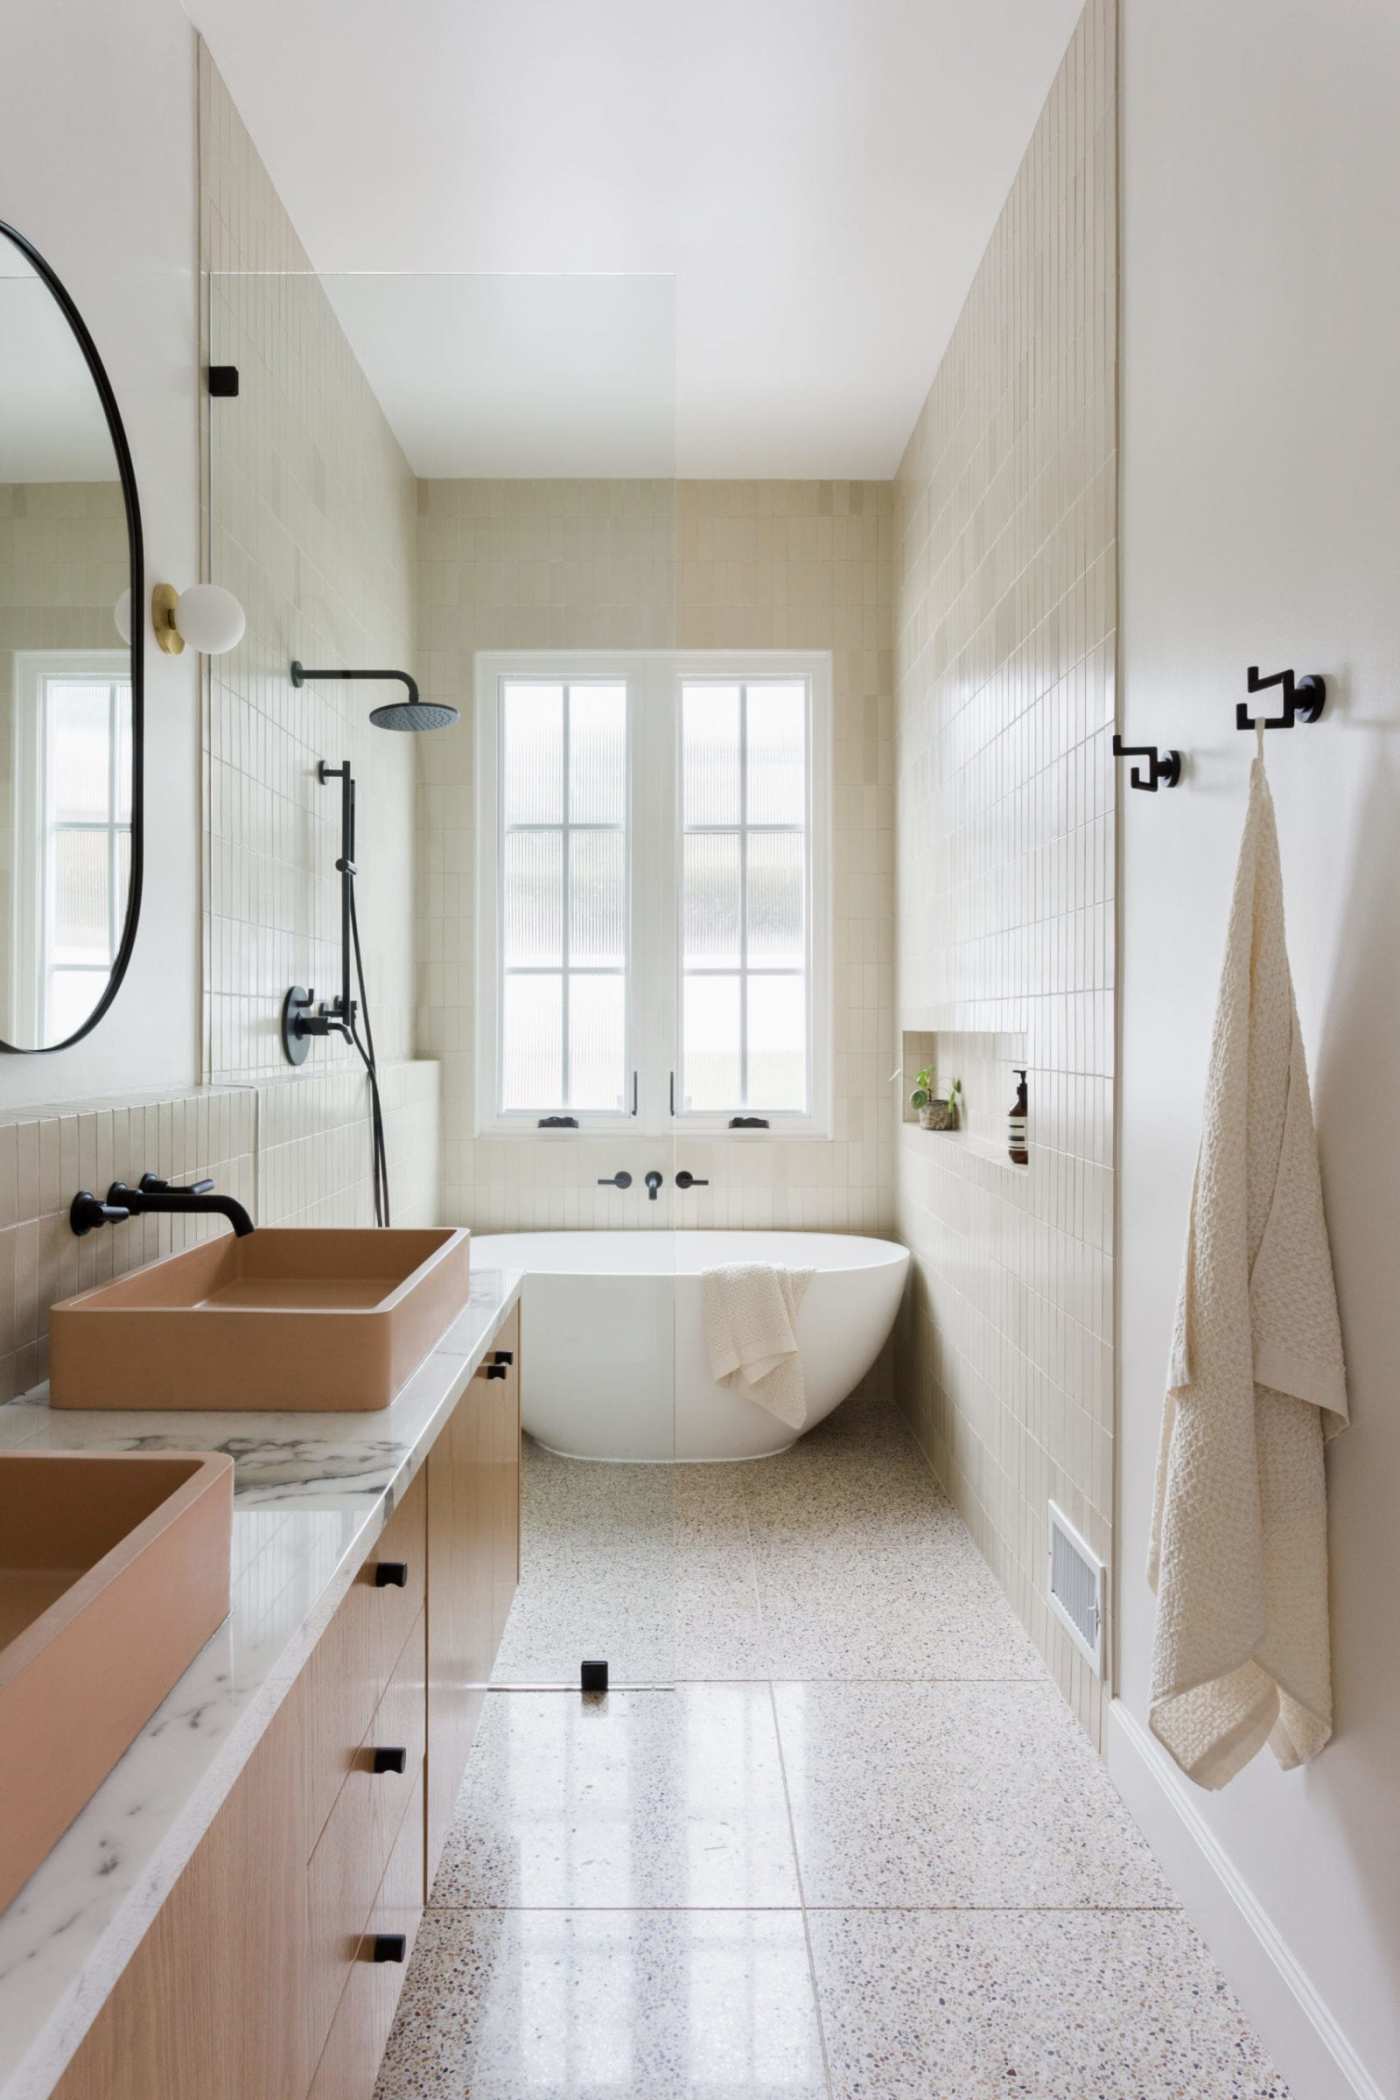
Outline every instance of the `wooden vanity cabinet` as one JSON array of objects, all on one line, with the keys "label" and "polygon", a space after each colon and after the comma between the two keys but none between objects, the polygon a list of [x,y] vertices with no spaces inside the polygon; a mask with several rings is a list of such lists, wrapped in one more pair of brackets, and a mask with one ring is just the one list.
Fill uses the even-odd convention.
[{"label": "wooden vanity cabinet", "polygon": [[494,1346],[464,1392],[428,1459],[428,1703],[427,1876],[429,1887],[436,1873],[519,1572],[519,1308],[504,1323]]},{"label": "wooden vanity cabinet", "polygon": [[[370,2100],[410,1954],[445,1837],[519,1571],[519,1319],[510,1315],[284,1702],[54,2091],[62,2100]],[[401,1960],[375,1960],[381,1938]]]}]

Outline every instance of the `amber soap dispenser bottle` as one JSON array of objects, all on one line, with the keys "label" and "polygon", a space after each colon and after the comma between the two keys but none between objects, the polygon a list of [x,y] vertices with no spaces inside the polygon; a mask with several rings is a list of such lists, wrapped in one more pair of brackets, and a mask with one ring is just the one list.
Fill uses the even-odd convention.
[{"label": "amber soap dispenser bottle", "polygon": [[1029,1156],[1027,1140],[1028,1100],[1027,1069],[1014,1068],[1018,1081],[1016,1096],[1009,1115],[1008,1134],[1009,1159],[1016,1165],[1027,1165]]}]

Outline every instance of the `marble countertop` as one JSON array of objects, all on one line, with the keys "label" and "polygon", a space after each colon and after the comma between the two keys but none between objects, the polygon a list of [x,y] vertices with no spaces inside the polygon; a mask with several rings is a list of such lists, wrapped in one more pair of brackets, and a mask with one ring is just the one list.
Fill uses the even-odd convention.
[{"label": "marble countertop", "polygon": [[387,1410],[370,1413],[50,1411],[44,1386],[0,1408],[0,1450],[224,1451],[236,1461],[231,1613],[15,1900],[0,1915],[0,2100],[45,2100],[227,1795],[514,1302],[521,1280],[514,1271],[472,1271],[468,1304]]}]

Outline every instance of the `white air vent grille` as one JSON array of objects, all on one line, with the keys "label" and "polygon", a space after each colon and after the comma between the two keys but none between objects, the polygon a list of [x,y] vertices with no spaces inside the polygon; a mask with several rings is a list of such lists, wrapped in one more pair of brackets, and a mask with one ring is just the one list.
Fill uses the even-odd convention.
[{"label": "white air vent grille", "polygon": [[1049,1506],[1048,1590],[1050,1607],[1097,1675],[1103,1675],[1105,1566],[1053,1501]]}]

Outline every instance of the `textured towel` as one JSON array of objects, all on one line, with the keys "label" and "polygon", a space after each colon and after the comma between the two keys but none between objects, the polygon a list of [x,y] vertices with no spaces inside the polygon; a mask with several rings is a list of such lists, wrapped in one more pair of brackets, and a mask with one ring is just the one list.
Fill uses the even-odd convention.
[{"label": "textured towel", "polygon": [[712,1373],[716,1381],[743,1393],[797,1431],[806,1420],[805,1385],[795,1332],[797,1314],[814,1271],[758,1263],[722,1266],[703,1273],[704,1320]]},{"label": "textured towel", "polygon": [[1162,1429],[1148,1576],[1158,1594],[1150,1717],[1153,1731],[1187,1775],[1206,1788],[1223,1786],[1268,1741],[1285,1770],[1315,1757],[1332,1734],[1324,1438],[1345,1426],[1347,1408],[1341,1338],[1305,1063],[1286,951],[1277,832],[1261,756],[1254,762],[1219,995]]}]

